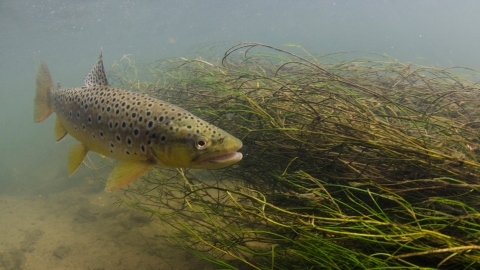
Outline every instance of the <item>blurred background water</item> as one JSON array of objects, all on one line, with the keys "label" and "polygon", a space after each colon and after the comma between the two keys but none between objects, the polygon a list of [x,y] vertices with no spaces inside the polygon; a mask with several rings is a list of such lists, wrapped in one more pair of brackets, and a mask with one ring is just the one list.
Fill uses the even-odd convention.
[{"label": "blurred background water", "polygon": [[[480,32],[479,1],[424,0],[420,1],[330,1],[308,0],[301,1],[271,0],[258,1],[252,0],[230,1],[220,0],[190,1],[132,1],[110,0],[101,1],[45,0],[0,0],[0,193],[23,194],[38,190],[40,186],[59,178],[66,179],[67,171],[66,160],[68,146],[74,142],[70,139],[55,145],[53,134],[54,116],[40,124],[33,124],[33,103],[35,88],[35,77],[40,61],[44,60],[48,65],[54,81],[59,81],[64,88],[82,86],[83,79],[95,62],[102,47],[106,69],[125,55],[131,55],[136,59],[148,62],[167,57],[191,55],[198,47],[221,43],[240,41],[258,42],[278,46],[287,43],[297,43],[314,54],[357,50],[390,55],[402,61],[408,61],[440,67],[463,66],[480,69]],[[80,171],[70,182],[85,176]]]},{"label": "blurred background water", "polygon": [[69,1],[53,0],[37,1],[1,0],[0,5],[0,119],[1,183],[13,177],[30,179],[27,185],[36,186],[36,180],[31,174],[38,168],[52,162],[65,164],[67,143],[53,144],[53,116],[44,123],[35,125],[32,118],[36,71],[42,59],[48,64],[54,81],[60,81],[63,87],[81,86],[83,78],[95,62],[99,52],[103,47],[105,64],[107,69],[124,55],[131,54],[137,59],[154,60],[166,57],[187,55],[192,49],[209,43],[242,41],[259,42],[279,46],[285,43],[298,43],[314,54],[354,50],[361,50],[388,54],[402,61],[410,61],[442,67],[457,65],[475,68],[480,68],[480,56],[477,50],[480,42],[479,20],[480,1],[441,1],[427,0],[406,3],[402,1],[282,1],[278,0],[256,1],[252,0],[232,1]]}]

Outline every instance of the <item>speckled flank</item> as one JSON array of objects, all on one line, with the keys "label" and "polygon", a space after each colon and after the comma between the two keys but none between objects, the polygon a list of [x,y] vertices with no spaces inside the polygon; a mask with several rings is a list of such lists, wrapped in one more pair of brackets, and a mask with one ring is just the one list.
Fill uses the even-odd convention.
[{"label": "speckled flank", "polygon": [[199,133],[214,140],[220,140],[225,136],[224,131],[206,122],[177,106],[138,93],[125,91],[111,86],[94,86],[90,87],[60,89],[53,92],[53,106],[54,110],[68,128],[68,133],[81,141],[87,141],[86,145],[90,147],[88,141],[96,141],[98,145],[103,146],[97,152],[120,160],[133,158],[136,156],[140,159],[149,158],[149,147],[153,141],[160,144],[166,144],[176,133],[182,133],[185,139],[193,138]]}]

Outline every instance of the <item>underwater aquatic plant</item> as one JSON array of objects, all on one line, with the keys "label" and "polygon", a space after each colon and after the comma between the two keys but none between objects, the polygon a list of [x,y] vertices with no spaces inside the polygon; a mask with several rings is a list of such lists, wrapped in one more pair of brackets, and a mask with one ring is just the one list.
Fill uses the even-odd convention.
[{"label": "underwater aquatic plant", "polygon": [[[480,188],[478,155],[480,118],[478,110],[480,87],[467,76],[478,76],[476,71],[468,69],[441,69],[400,62],[388,56],[352,52],[315,56],[296,46],[289,47],[302,52],[295,54],[286,50],[256,43],[241,43],[229,49],[221,60],[210,61],[180,58],[163,60],[150,65],[138,66],[132,61],[112,72],[118,84],[155,95],[184,107],[241,138],[245,146],[243,161],[206,178],[189,171],[152,171],[140,183],[125,191],[126,197],[119,199],[131,207],[147,212],[174,228],[174,233],[164,236],[195,254],[226,268],[235,269],[238,261],[254,269],[384,269],[388,268],[417,269],[476,269],[480,262]],[[461,76],[459,70],[470,74]]]}]

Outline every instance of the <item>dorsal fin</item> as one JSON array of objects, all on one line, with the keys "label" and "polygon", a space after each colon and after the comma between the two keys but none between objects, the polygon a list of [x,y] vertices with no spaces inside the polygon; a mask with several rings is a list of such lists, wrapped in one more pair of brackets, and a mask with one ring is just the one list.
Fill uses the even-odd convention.
[{"label": "dorsal fin", "polygon": [[97,86],[100,85],[108,85],[108,82],[105,73],[103,64],[102,51],[99,56],[98,60],[96,64],[92,69],[89,74],[85,77],[83,87]]}]

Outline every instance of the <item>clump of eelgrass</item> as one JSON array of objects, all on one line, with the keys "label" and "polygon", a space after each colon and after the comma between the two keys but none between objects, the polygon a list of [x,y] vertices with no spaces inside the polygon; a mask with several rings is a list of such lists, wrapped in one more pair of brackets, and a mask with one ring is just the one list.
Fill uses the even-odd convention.
[{"label": "clump of eelgrass", "polygon": [[315,57],[309,54],[305,57],[262,44],[240,44],[227,51],[221,63],[212,63],[202,60],[173,59],[148,68],[150,76],[146,82],[117,71],[121,83],[160,97],[190,110],[243,139],[245,157],[242,162],[223,171],[215,184],[197,182],[194,177],[181,171],[168,181],[152,175],[142,184],[126,193],[139,196],[130,206],[151,212],[180,232],[171,238],[193,252],[226,267],[233,267],[224,259],[210,256],[200,251],[215,251],[241,261],[254,268],[297,269],[328,268],[342,269],[399,267],[403,268],[440,267],[451,269],[478,267],[480,260],[479,231],[480,221],[479,166],[476,149],[479,145],[479,88],[477,84],[447,70],[402,63],[389,57],[338,60],[342,54]]}]

